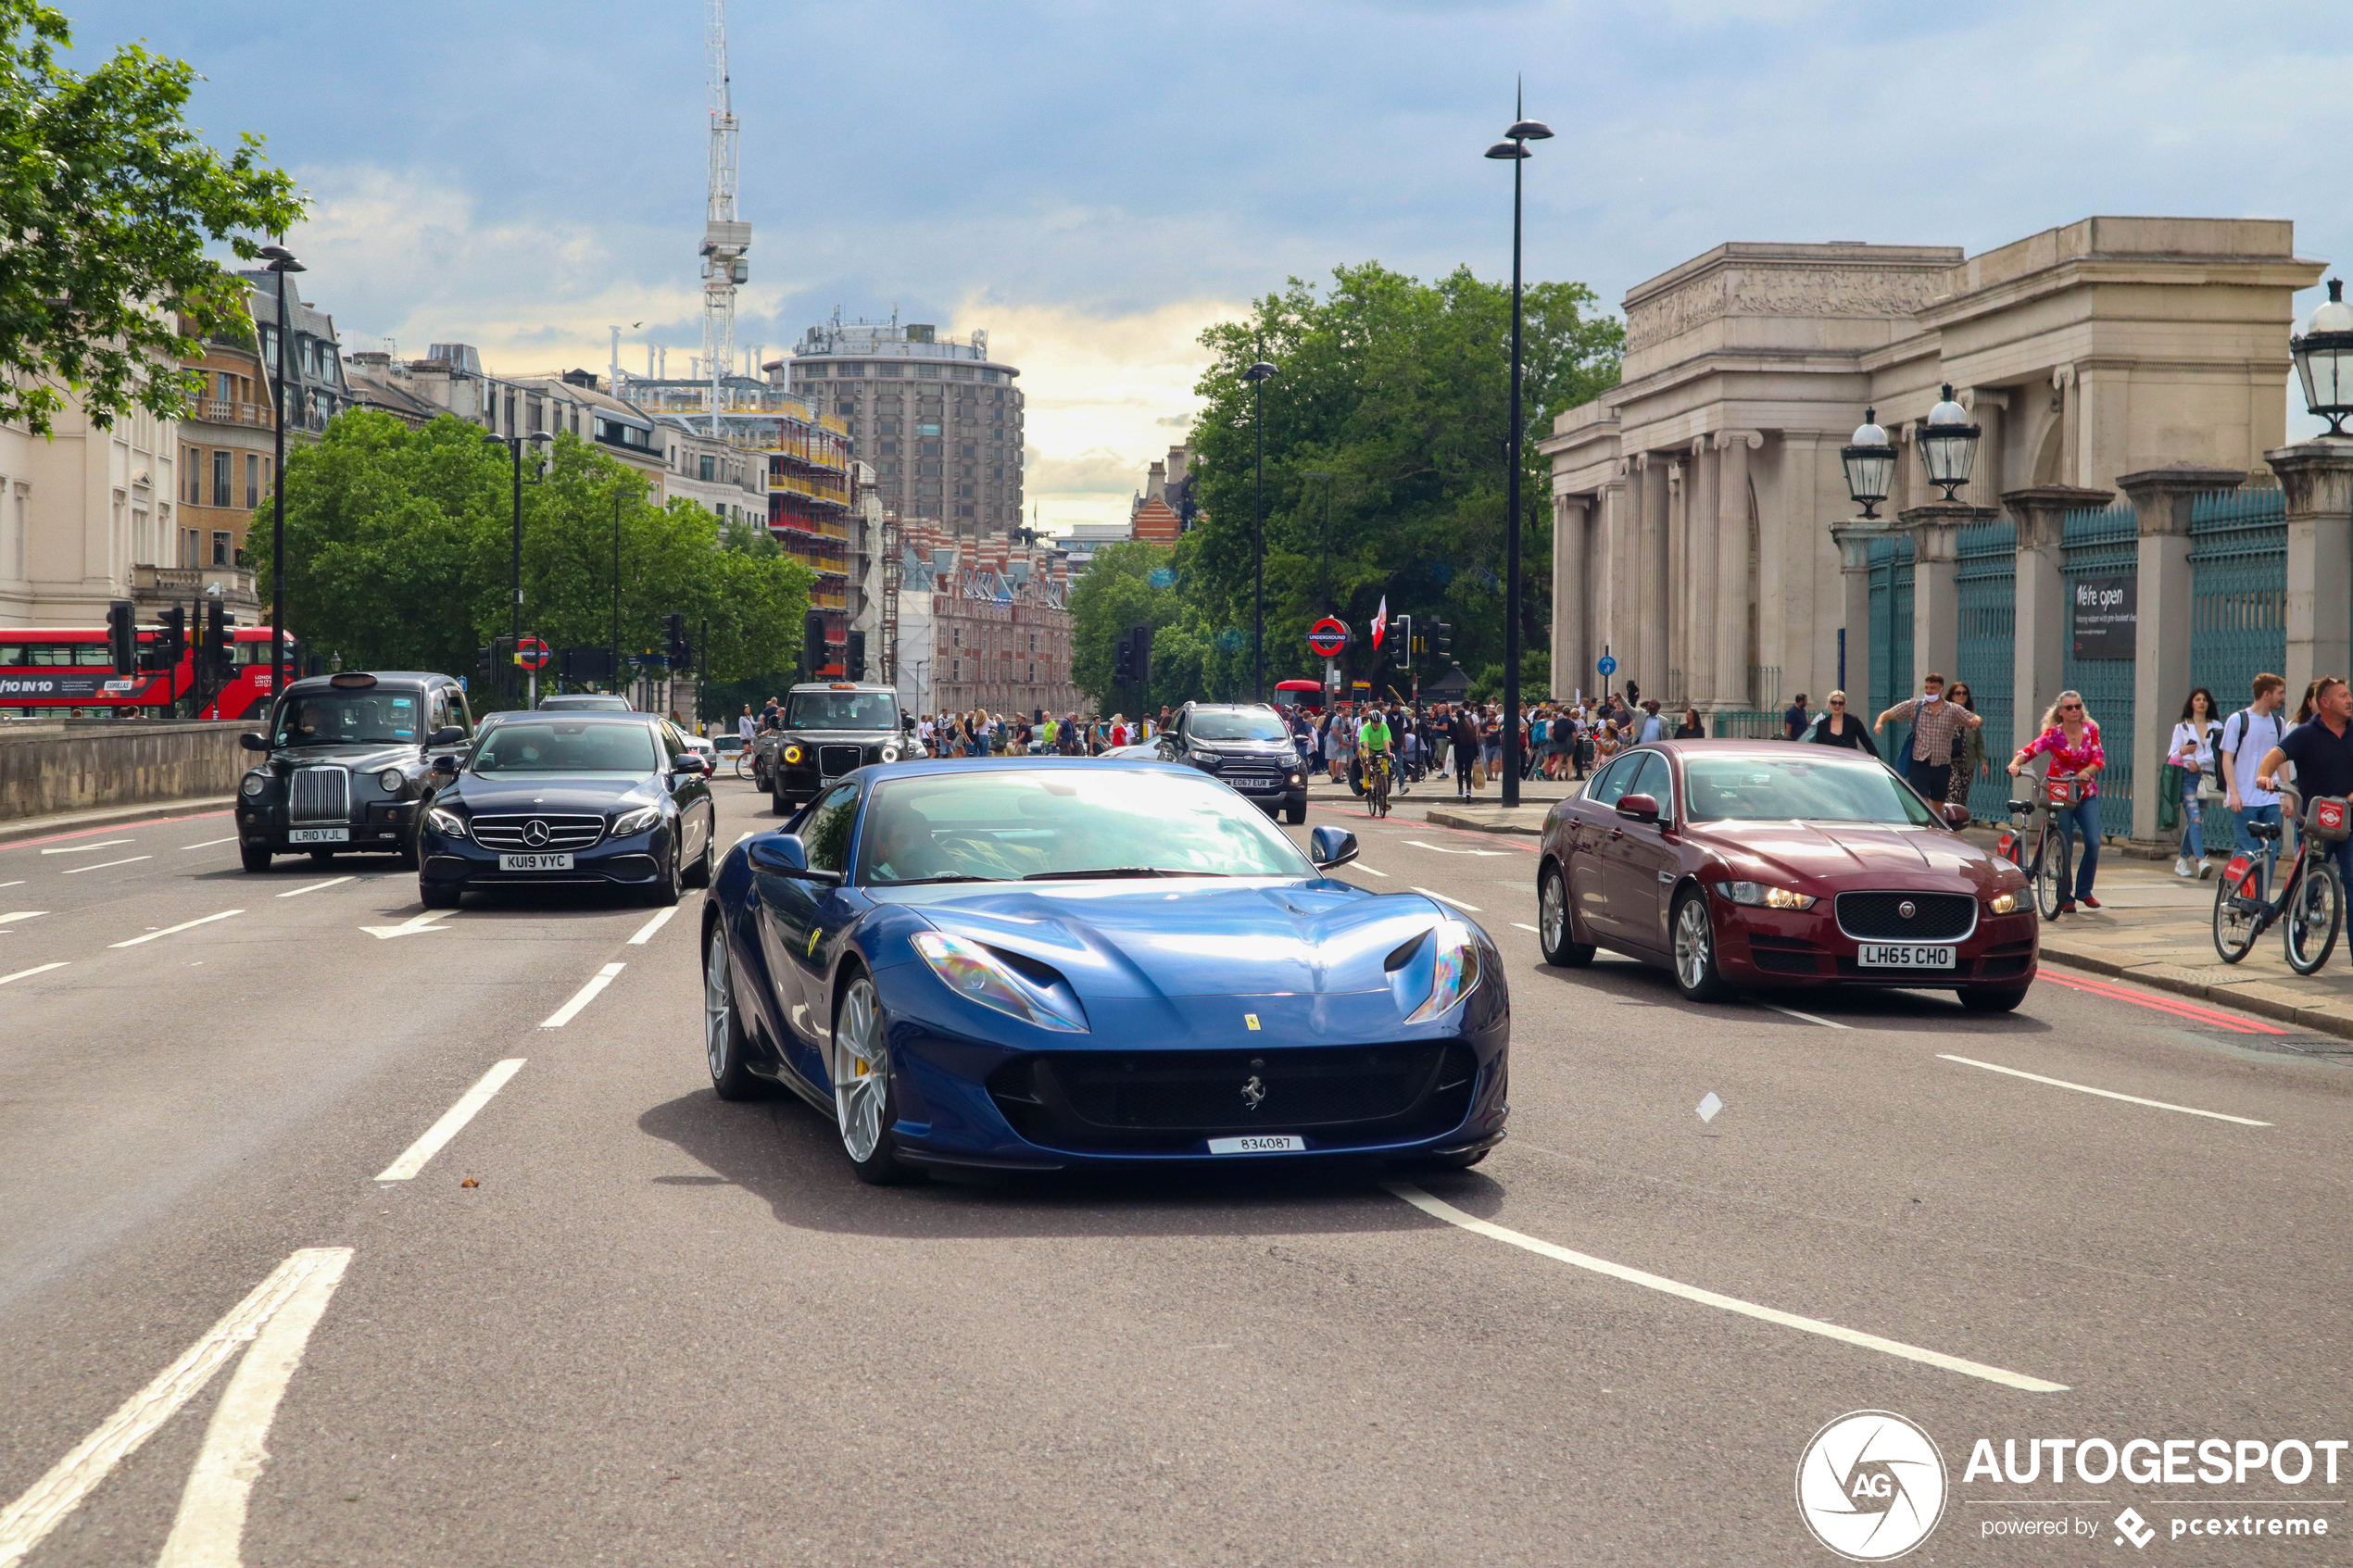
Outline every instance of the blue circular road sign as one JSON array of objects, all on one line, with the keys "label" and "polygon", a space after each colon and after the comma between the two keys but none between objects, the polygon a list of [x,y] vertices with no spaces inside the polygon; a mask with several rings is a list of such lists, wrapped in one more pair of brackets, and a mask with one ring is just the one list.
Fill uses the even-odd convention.
[{"label": "blue circular road sign", "polygon": [[1597,671],[1605,677],[1615,673],[1618,666],[1614,657],[1605,654],[1596,663]]}]

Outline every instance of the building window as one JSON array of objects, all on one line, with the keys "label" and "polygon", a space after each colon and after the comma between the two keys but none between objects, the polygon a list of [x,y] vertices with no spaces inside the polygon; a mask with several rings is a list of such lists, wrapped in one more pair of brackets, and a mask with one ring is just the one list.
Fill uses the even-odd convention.
[{"label": "building window", "polygon": [[715,458],[711,455],[701,455],[698,458],[698,478],[705,482],[712,481],[715,476]]},{"label": "building window", "polygon": [[211,533],[211,564],[217,567],[228,567],[233,563],[233,535],[228,531],[216,531]]},{"label": "building window", "polygon": [[937,379],[939,375],[939,366],[925,364],[914,367],[915,376],[921,379]]},{"label": "building window", "polygon": [[233,506],[233,453],[223,450],[217,450],[213,453],[212,472],[212,506],[225,508]]},{"label": "building window", "polygon": [[185,499],[188,505],[200,505],[202,479],[201,469],[201,452],[199,448],[191,447],[186,449],[184,462],[186,476]]},{"label": "building window", "polygon": [[258,508],[260,499],[260,459],[258,454],[247,454],[245,458],[245,505],[247,509]]},{"label": "building window", "polygon": [[904,367],[895,363],[886,363],[877,367],[877,376],[884,378],[899,378],[904,375]]},{"label": "building window", "polygon": [[836,410],[838,415],[847,416],[855,416],[858,410],[858,404],[853,400],[838,400],[836,404]]},{"label": "building window", "polygon": [[812,363],[801,368],[804,376],[810,378],[820,378],[828,374],[828,367],[821,363]]},{"label": "building window", "polygon": [[[917,435],[936,437],[941,435],[941,425],[936,421],[925,421],[917,423],[916,432]],[[927,452],[937,455],[939,449],[936,444],[926,447]]]}]

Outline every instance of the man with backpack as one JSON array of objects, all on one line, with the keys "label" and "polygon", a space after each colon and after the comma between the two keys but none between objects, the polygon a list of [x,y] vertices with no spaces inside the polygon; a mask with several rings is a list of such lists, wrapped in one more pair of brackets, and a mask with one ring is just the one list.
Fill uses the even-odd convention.
[{"label": "man with backpack", "polygon": [[2226,791],[2225,806],[2233,813],[2235,847],[2241,852],[2258,856],[2264,863],[2267,877],[2280,841],[2257,839],[2248,829],[2256,823],[2281,824],[2280,796],[2259,784],[2259,762],[2284,739],[2286,728],[2279,715],[2286,686],[2284,677],[2265,671],[2253,678],[2250,705],[2226,719],[2217,744],[2218,759]]}]

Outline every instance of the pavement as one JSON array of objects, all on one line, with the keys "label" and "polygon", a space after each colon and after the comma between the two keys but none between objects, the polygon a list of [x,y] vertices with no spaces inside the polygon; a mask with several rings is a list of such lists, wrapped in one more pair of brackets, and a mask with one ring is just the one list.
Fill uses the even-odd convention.
[{"label": "pavement", "polygon": [[[1307,823],[1352,827],[1364,849],[1341,881],[1446,900],[1493,935],[1514,1006],[1510,1138],[1477,1169],[1388,1185],[1351,1174],[858,1185],[828,1120],[795,1099],[724,1103],[711,1095],[699,1035],[698,895],[668,917],[601,893],[506,894],[430,915],[389,861],[353,857],[242,873],[225,812],[0,847],[0,1563],[479,1563],[1825,1564],[1790,1495],[1807,1438],[1846,1411],[1897,1411],[1935,1436],[1950,1480],[1945,1519],[1907,1562],[2008,1564],[2112,1558],[2109,1521],[2132,1506],[2158,1528],[2209,1512],[2348,1524],[2353,1476],[2167,1486],[1960,1478],[1975,1447],[2052,1434],[2169,1439],[2346,1437],[2353,1258],[2340,1243],[2353,1137],[2353,1062],[2228,997],[2209,1004],[2048,967],[2016,1014],[1972,1015],[1941,993],[1764,995],[1698,1008],[1657,971],[1605,954],[1583,971],[1548,968],[1536,949],[1532,842],[1317,801]],[[2341,1562],[2342,1540],[2273,1539],[2181,1562]],[[761,796],[721,780],[723,844],[774,824]],[[2054,1520],[2074,1541],[2000,1533]]]}]

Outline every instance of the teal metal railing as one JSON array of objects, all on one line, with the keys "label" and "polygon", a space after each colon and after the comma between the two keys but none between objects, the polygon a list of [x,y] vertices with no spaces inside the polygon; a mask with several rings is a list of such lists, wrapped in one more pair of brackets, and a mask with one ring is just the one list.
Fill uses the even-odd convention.
[{"label": "teal metal railing", "polygon": [[[2134,782],[2135,661],[2129,658],[2080,658],[2072,626],[2078,585],[2092,580],[2134,576],[2138,569],[2137,514],[2129,500],[2104,508],[2073,510],[2063,515],[2062,568],[2070,624],[2062,667],[2062,683],[2083,695],[2088,716],[2099,724],[2106,764],[2099,779],[2101,830],[2106,836],[2130,836]],[[2030,738],[2041,716],[2018,716],[2020,739]],[[2136,635],[2162,635],[2163,629],[2147,624],[2136,628]]]},{"label": "teal metal railing", "polygon": [[2006,819],[2011,783],[2004,770],[2018,743],[2014,737],[2016,529],[2010,519],[2003,518],[1962,529],[1956,556],[1959,627],[1954,680],[1968,685],[1974,706],[1982,718],[1982,734],[1987,766],[1984,775],[1971,780],[1967,797],[1974,815],[1983,820]]}]

